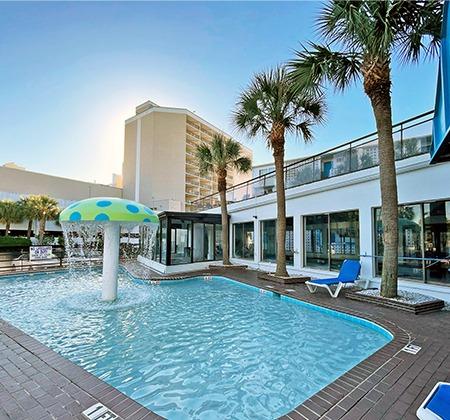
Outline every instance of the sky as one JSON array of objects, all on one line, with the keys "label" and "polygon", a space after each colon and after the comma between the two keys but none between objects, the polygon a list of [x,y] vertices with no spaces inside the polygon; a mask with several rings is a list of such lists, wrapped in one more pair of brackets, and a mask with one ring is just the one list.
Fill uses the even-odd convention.
[{"label": "sky", "polygon": [[[290,60],[302,42],[320,39],[314,29],[314,21],[321,7],[321,2],[286,2],[22,2],[0,3],[0,164],[13,161],[29,170],[77,179],[109,184],[113,173],[121,173],[125,119],[134,115],[135,106],[149,99],[163,106],[187,108],[227,132],[253,149],[255,165],[273,160],[262,138],[250,140],[233,128],[231,115],[239,94],[248,84],[253,74]],[[314,129],[315,139],[312,144],[304,145],[301,140],[288,137],[286,159],[312,154],[374,131],[375,125],[369,103],[359,83],[342,94],[327,90],[327,123]],[[403,66],[393,63],[393,122],[433,109],[438,61],[429,61],[415,66]]]}]

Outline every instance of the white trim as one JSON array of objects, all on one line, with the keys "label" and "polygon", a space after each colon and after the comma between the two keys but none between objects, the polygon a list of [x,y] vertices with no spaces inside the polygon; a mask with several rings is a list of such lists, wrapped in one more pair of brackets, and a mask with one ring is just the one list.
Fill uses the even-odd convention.
[{"label": "white trim", "polygon": [[183,273],[192,271],[196,271],[208,268],[211,264],[217,263],[217,261],[196,262],[192,263],[183,264],[166,266],[166,265],[157,262],[145,257],[138,255],[138,262],[160,273],[165,274],[172,274]]},{"label": "white trim", "polygon": [[136,139],[136,158],[135,163],[136,167],[135,172],[135,189],[134,200],[139,203],[140,197],[140,181],[141,159],[141,128],[142,120],[138,118],[137,122]]}]

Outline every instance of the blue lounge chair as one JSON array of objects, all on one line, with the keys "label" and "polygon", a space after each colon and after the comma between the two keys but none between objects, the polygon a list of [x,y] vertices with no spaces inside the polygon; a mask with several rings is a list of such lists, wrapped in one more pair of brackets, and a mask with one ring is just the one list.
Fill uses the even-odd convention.
[{"label": "blue lounge chair", "polygon": [[450,420],[450,383],[438,382],[419,408],[416,413],[418,418],[422,420]]},{"label": "blue lounge chair", "polygon": [[[361,266],[359,261],[355,260],[344,260],[339,273],[338,277],[335,278],[319,279],[307,281],[305,283],[308,289],[311,293],[315,293],[318,287],[322,287],[326,289],[330,294],[332,298],[337,298],[341,290],[345,285],[349,283],[354,283],[358,279],[360,272]],[[330,287],[330,286],[336,286],[334,293]]]}]

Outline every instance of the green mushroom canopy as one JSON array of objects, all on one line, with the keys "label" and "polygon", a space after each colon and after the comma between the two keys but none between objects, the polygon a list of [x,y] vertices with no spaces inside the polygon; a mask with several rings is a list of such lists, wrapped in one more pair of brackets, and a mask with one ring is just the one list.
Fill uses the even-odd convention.
[{"label": "green mushroom canopy", "polygon": [[96,197],[82,200],[74,203],[69,206],[60,213],[59,221],[62,223],[66,222],[83,223],[87,223],[91,222],[102,223],[114,222],[124,224],[151,224],[155,225],[159,224],[159,218],[152,210],[142,204],[129,200],[119,198],[105,197]]}]

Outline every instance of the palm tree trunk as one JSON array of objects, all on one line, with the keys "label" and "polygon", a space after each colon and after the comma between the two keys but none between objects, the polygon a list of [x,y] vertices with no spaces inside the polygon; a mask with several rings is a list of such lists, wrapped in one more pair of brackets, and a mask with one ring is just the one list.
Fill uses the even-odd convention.
[{"label": "palm tree trunk", "polygon": [[274,126],[273,131],[271,145],[272,143],[276,175],[277,214],[277,222],[276,226],[277,240],[276,270],[275,275],[282,277],[288,277],[286,266],[286,252],[285,248],[286,228],[286,207],[285,196],[284,173],[284,131],[282,128],[278,128],[282,133],[277,132],[277,128]]},{"label": "palm tree trunk", "polygon": [[30,239],[31,237],[32,226],[33,220],[29,219],[31,220],[28,220],[27,235],[27,239]]},{"label": "palm tree trunk", "polygon": [[390,87],[390,71],[388,62],[371,66],[372,74],[367,73],[364,80],[366,92],[370,98],[377,125],[379,157],[381,200],[381,212],[383,228],[383,263],[380,294],[385,297],[393,297],[397,296],[398,270],[398,200],[394,144],[392,132],[392,117]]},{"label": "palm tree trunk", "polygon": [[6,222],[5,225],[5,235],[3,236],[9,236],[10,224],[10,222]]},{"label": "palm tree trunk", "polygon": [[221,211],[222,231],[222,241],[223,265],[231,265],[229,257],[229,228],[227,207],[226,194],[226,181],[227,171],[221,171],[217,174],[218,176],[218,188],[220,196]]},{"label": "palm tree trunk", "polygon": [[40,220],[39,231],[39,244],[42,245],[43,243],[44,236],[45,232],[45,229],[46,219],[44,218]]}]

